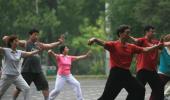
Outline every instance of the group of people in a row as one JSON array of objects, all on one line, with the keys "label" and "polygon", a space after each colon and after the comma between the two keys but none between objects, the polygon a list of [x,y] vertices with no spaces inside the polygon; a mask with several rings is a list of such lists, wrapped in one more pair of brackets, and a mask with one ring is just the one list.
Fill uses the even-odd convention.
[{"label": "group of people in a row", "polygon": [[[135,38],[130,36],[131,30],[130,26],[126,25],[120,25],[117,30],[118,40],[112,41],[106,41],[93,37],[88,40],[88,45],[96,44],[103,47],[110,52],[110,72],[102,96],[97,100],[114,100],[121,90],[121,89],[125,88],[128,93],[127,100],[145,100],[145,86],[147,82],[152,90],[150,100],[164,100],[164,88],[166,84],[170,79],[170,36],[169,34],[161,38],[159,41],[154,38],[155,31],[154,27],[149,25],[144,28],[145,36],[141,38]],[[82,94],[79,82],[73,76],[70,71],[72,62],[76,60],[84,58],[88,56],[91,52],[88,52],[84,55],[76,56],[72,56],[68,55],[69,48],[64,45],[60,46],[60,53],[58,54],[51,50],[64,42],[64,38],[62,35],[57,42],[49,43],[45,43],[39,42],[38,37],[38,30],[34,29],[29,32],[29,37],[27,41],[23,40],[19,40],[16,36],[4,36],[3,40],[6,44],[7,47],[0,47],[0,50],[4,56],[4,60],[2,66],[2,73],[0,83],[0,100],[2,96],[11,84],[17,85],[13,95],[13,100],[16,100],[21,90],[24,95],[24,100],[29,100],[29,86],[33,81],[38,91],[41,91],[44,96],[44,100],[54,100],[61,90],[66,82],[72,86],[76,94],[77,100],[84,100]],[[47,81],[43,73],[41,66],[40,55],[38,54],[45,50],[48,50],[48,54],[54,57],[56,60],[58,68],[55,86],[53,90],[49,94],[49,86]],[[136,68],[137,73],[136,78],[132,76],[129,69],[134,56],[136,57]],[[21,57],[24,57],[21,70],[19,65]],[[19,50],[17,48],[17,44],[21,47],[25,48],[25,51]],[[129,43],[129,40],[133,41],[133,43]],[[160,62],[158,67],[157,69],[158,62]]]},{"label": "group of people in a row", "polygon": [[[154,26],[149,25],[144,28],[145,35],[143,37],[139,38],[135,38],[131,36],[130,37],[131,30],[130,26],[126,25],[121,25],[117,30],[117,32],[118,40],[114,41],[104,41],[96,38],[92,38],[89,40],[89,44],[91,44],[95,43],[103,47],[110,52],[110,72],[104,91],[102,95],[98,100],[114,100],[123,87],[124,88],[125,88],[128,93],[127,99],[125,100],[144,100],[145,98],[145,86],[147,82],[150,86],[152,91],[151,93],[150,100],[164,100],[164,88],[166,84],[170,79],[170,34],[167,35],[161,38],[159,41],[154,38],[155,30]],[[136,60],[136,78],[132,76],[129,70],[131,62],[132,62],[133,58],[134,55],[136,57],[135,62]],[[132,43],[128,43],[129,39],[134,42]],[[159,67],[156,66],[158,66],[159,58],[160,60]]]},{"label": "group of people in a row", "polygon": [[[60,53],[56,54],[51,49],[58,46],[64,42],[64,36],[60,37],[57,42],[49,43],[45,43],[39,42],[38,37],[39,30],[33,29],[29,32],[29,37],[27,41],[23,40],[19,40],[16,35],[7,36],[3,36],[3,40],[6,45],[5,47],[0,47],[0,51],[3,56],[4,56],[3,59],[1,71],[0,90],[0,100],[1,100],[3,95],[7,89],[8,89],[11,84],[14,84],[16,87],[13,94],[13,100],[16,100],[20,92],[21,91],[22,91],[24,96],[24,100],[30,100],[29,96],[29,92],[30,86],[32,82],[34,83],[38,91],[42,91],[42,93],[44,96],[44,100],[54,100],[56,97],[60,92],[63,87],[64,83],[66,82],[71,85],[74,90],[76,93],[77,100],[83,100],[82,92],[81,91],[80,84],[73,76],[70,71],[72,62],[76,60],[81,59],[87,57],[90,53],[90,51],[83,55],[78,56],[74,56],[68,55],[69,49],[66,45],[64,45],[60,46]],[[40,57],[39,53],[46,50],[48,50],[48,54],[52,56],[56,59],[58,67],[56,81],[54,89],[49,93],[49,86],[42,69],[41,64]],[[25,51],[21,50],[17,50],[17,46],[24,47]],[[22,64],[22,68],[20,65],[22,56],[24,59]]]}]

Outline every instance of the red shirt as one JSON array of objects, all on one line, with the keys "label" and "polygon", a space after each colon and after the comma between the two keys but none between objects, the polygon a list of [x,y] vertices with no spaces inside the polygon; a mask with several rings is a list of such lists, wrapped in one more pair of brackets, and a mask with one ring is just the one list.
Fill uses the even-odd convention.
[{"label": "red shirt", "polygon": [[[158,49],[157,49],[150,51],[150,52],[138,54],[137,57],[137,71],[142,70],[140,69],[145,69],[151,71],[155,71],[157,66],[158,53]],[[160,42],[156,40],[152,40],[150,44],[150,42],[148,42],[147,38],[143,37],[144,38],[138,38],[138,46],[145,47],[150,47],[154,45],[159,43]]]},{"label": "red shirt", "polygon": [[109,41],[111,42],[106,42],[104,46],[106,50],[108,50],[110,53],[110,68],[118,67],[124,69],[129,70],[132,60],[134,54],[136,53],[140,53],[144,50],[143,49],[142,47],[139,47],[133,44],[126,43],[126,45],[124,45],[119,41]]}]

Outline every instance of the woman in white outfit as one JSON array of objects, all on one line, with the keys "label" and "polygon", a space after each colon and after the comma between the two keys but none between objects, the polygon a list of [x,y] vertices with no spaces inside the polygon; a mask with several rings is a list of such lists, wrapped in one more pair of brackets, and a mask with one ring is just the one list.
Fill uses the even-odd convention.
[{"label": "woman in white outfit", "polygon": [[70,71],[72,62],[76,60],[84,58],[88,56],[89,54],[89,52],[84,55],[78,56],[72,56],[68,55],[68,52],[69,50],[67,46],[64,45],[60,47],[60,53],[62,54],[57,54],[55,53],[51,50],[48,51],[49,54],[56,58],[56,61],[58,65],[57,77],[56,78],[55,88],[51,91],[49,96],[49,100],[54,100],[58,95],[62,89],[64,85],[65,81],[66,82],[71,85],[74,90],[76,94],[77,100],[83,100],[82,92],[81,91],[80,84],[73,76]]},{"label": "woman in white outfit", "polygon": [[39,50],[36,50],[31,52],[27,52],[19,50],[16,49],[18,44],[18,40],[16,36],[9,36],[7,43],[7,48],[3,47],[0,47],[0,51],[3,55],[4,56],[4,60],[2,68],[2,73],[0,83],[0,100],[1,100],[3,95],[7,89],[8,89],[11,84],[14,84],[15,85],[23,91],[24,96],[24,100],[29,100],[29,88],[30,88],[26,82],[23,78],[20,73],[20,66],[19,64],[22,56],[23,57],[30,56],[39,52]]}]

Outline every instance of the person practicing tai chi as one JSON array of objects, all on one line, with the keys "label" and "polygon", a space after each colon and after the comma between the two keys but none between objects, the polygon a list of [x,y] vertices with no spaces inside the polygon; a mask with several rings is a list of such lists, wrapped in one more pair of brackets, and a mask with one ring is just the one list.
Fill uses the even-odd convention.
[{"label": "person practicing tai chi", "polygon": [[72,56],[68,55],[69,49],[67,46],[63,45],[60,48],[60,54],[57,54],[55,53],[51,50],[48,51],[49,55],[52,55],[56,60],[58,67],[57,75],[56,79],[55,88],[51,91],[49,96],[49,100],[54,100],[59,94],[63,87],[65,83],[66,82],[71,85],[74,90],[76,94],[77,100],[84,100],[82,94],[81,87],[80,89],[80,84],[74,77],[71,73],[70,71],[72,62],[76,60],[84,58],[88,56],[90,52],[90,51],[88,52],[84,55],[76,56]]},{"label": "person practicing tai chi", "polygon": [[91,45],[95,43],[105,48],[105,49],[109,51],[110,55],[110,73],[108,77],[104,91],[102,95],[98,100],[114,100],[117,96],[121,89],[125,88],[128,93],[126,100],[144,100],[145,94],[145,89],[143,85],[132,76],[129,70],[130,65],[132,61],[133,55],[136,54],[150,51],[158,48],[164,45],[161,43],[157,45],[155,45],[151,47],[140,47],[133,44],[131,44],[127,42],[130,37],[129,36],[131,29],[130,31],[130,26],[126,25],[120,25],[117,31],[118,40],[114,41],[106,41],[96,38],[92,37],[94,38],[89,39],[88,44]]},{"label": "person practicing tai chi", "polygon": [[[159,49],[157,49],[150,51],[151,52],[137,54],[136,65],[137,69],[137,73],[136,78],[145,86],[147,82],[150,86],[152,91],[151,93],[150,100],[163,100],[164,97],[163,90],[161,87],[160,79],[158,74],[157,71],[157,63],[159,58],[158,57],[159,53]],[[150,47],[159,43],[159,41],[155,39],[154,34],[155,36],[155,28],[153,26],[149,25],[148,25],[144,27],[145,36],[140,38],[135,38],[131,37],[131,39],[135,41],[136,45],[140,46],[141,47]]]},{"label": "person practicing tai chi", "polygon": [[11,84],[13,84],[19,88],[19,89],[23,91],[24,96],[24,100],[30,100],[29,97],[29,91],[30,87],[29,86],[23,78],[20,72],[21,72],[20,68],[21,69],[19,64],[20,64],[21,57],[25,57],[34,55],[35,54],[39,53],[39,50],[31,51],[32,52],[27,52],[19,50],[17,50],[18,40],[18,38],[16,36],[12,35],[13,36],[9,36],[7,40],[7,47],[0,47],[0,51],[4,57],[4,61],[2,67],[2,74],[0,82],[0,100],[2,99],[2,97],[7,89],[8,89]]},{"label": "person practicing tai chi", "polygon": [[170,34],[167,34],[163,39],[165,47],[161,50],[160,55],[160,63],[158,69],[158,73],[161,80],[161,87],[163,91],[164,95],[165,93],[164,100],[169,100],[168,97],[169,95],[170,97],[170,87],[168,84],[168,88],[164,90],[165,86],[170,80]]},{"label": "person practicing tai chi", "polygon": [[[49,87],[47,79],[46,79],[41,66],[41,59],[39,54],[36,55],[27,57],[25,57],[22,65],[22,69],[21,73],[24,79],[27,83],[30,86],[33,81],[38,91],[42,91],[42,93],[44,96],[44,100],[48,100],[49,96]],[[19,40],[19,46],[25,48],[26,51],[30,51],[35,50],[38,48],[36,47],[40,47],[44,50],[47,50],[58,46],[59,45],[64,42],[64,38],[63,34],[57,41],[58,42],[49,43],[45,43],[39,42],[38,37],[39,31],[36,29],[31,29],[29,32],[29,39],[27,41],[23,40]],[[17,88],[14,92],[13,96],[13,100],[16,100],[20,92],[20,89]],[[8,37],[9,36],[4,36],[4,42]]]}]

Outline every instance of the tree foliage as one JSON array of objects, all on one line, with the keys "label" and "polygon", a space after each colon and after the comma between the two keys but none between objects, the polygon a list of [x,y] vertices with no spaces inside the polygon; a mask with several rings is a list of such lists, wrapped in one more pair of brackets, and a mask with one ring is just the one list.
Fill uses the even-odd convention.
[{"label": "tree foliage", "polygon": [[[87,40],[92,36],[98,36],[95,34],[103,34],[102,38],[104,35],[103,29],[104,29],[102,25],[100,25],[96,22],[100,20],[100,24],[104,24],[104,6],[105,0],[26,0],[0,0],[0,10],[1,14],[0,19],[0,38],[1,38],[5,35],[16,34],[18,35],[20,39],[28,39],[28,31],[33,28],[36,28],[40,30],[40,34],[39,34],[41,42],[51,42],[56,41],[58,37],[62,34],[66,34],[66,44],[68,44],[71,49],[69,54],[75,55],[79,55],[88,51]],[[90,66],[93,65],[99,61],[102,65],[104,61],[98,60],[93,61],[93,58],[97,58],[98,55],[91,55],[93,56],[89,58],[90,60],[86,59],[85,61],[75,62],[73,66],[81,66],[79,67],[73,67],[73,72],[77,74],[85,74],[90,73],[91,75],[95,71],[99,68],[100,70],[100,67],[93,68],[95,70],[91,71],[92,67]],[[54,65],[55,60],[48,57],[46,52],[45,51],[42,55],[42,63],[48,65],[46,64]],[[78,41],[83,44],[77,44]],[[2,47],[2,42],[1,40],[0,44]],[[87,65],[88,60],[90,63]],[[96,49],[96,50],[100,52],[100,50]],[[84,68],[86,64],[87,68]],[[102,74],[102,71],[98,72]],[[103,55],[102,53],[101,57],[101,59]],[[83,38],[80,37],[82,36]]]},{"label": "tree foliage", "polygon": [[[87,59],[80,61],[75,62],[73,65],[73,72],[77,74],[100,74],[104,73],[104,64],[105,54],[104,50],[100,47],[96,46],[90,47],[87,44],[87,40],[92,37],[97,37],[106,40],[109,36],[113,36],[113,40],[116,38],[115,31],[117,27],[121,24],[128,24],[132,26],[133,36],[138,37],[143,36],[143,27],[146,25],[151,24],[155,26],[157,31],[157,37],[170,31],[169,27],[170,25],[169,13],[170,13],[170,0],[26,0],[0,0],[0,10],[1,14],[0,19],[0,38],[5,35],[8,35],[16,33],[21,39],[27,39],[28,35],[27,36],[28,31],[32,28],[38,28],[40,31],[40,40],[43,42],[51,42],[56,41],[61,34],[65,34],[66,38],[66,44],[68,44],[71,49],[69,54],[75,55],[79,55],[84,53],[91,49],[93,52],[92,56]],[[105,16],[109,16],[109,20],[111,24],[111,33],[105,33]],[[42,54],[43,63],[48,64],[54,64],[54,59],[47,60],[47,54],[46,52]],[[105,5],[107,2],[109,5],[109,12],[105,14]],[[2,45],[2,41],[0,41],[0,45]],[[58,48],[54,49],[57,50]]]}]

